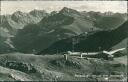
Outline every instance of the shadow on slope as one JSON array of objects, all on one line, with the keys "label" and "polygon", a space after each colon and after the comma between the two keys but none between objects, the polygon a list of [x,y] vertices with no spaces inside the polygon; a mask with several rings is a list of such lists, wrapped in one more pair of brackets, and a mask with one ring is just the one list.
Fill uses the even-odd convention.
[{"label": "shadow on slope", "polygon": [[[128,31],[127,25],[128,27],[128,21],[125,22],[125,23],[120,26],[116,29],[115,30],[101,31],[95,33],[90,35],[86,35],[82,40],[78,37],[76,36],[77,37],[72,37],[75,38],[77,40],[79,41],[74,45],[74,50],[77,51],[90,52],[94,52],[104,50],[110,50],[111,48],[119,43],[128,37],[128,33],[127,29]],[[36,54],[53,54],[57,53],[58,50],[59,53],[68,51],[72,51],[73,49],[72,42],[73,44],[72,38],[70,38],[66,39],[64,39],[59,41],[55,43],[49,47],[45,49],[38,53]]]}]

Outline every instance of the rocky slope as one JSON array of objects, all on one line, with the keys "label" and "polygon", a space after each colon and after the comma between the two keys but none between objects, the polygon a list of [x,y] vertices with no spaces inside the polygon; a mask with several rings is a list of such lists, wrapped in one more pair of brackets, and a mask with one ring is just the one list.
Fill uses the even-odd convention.
[{"label": "rocky slope", "polygon": [[28,13],[26,13],[19,11],[14,12],[12,15],[2,15],[0,16],[1,20],[0,27],[1,28],[7,29],[10,34],[15,34],[15,30],[18,29],[22,29],[25,25],[33,23],[31,24],[36,23],[37,23],[44,17],[48,15],[49,14],[44,11],[34,10]]},{"label": "rocky slope", "polygon": [[[11,40],[12,37],[15,37],[16,34],[19,29],[23,29],[24,27],[25,26],[29,24],[35,24],[39,22],[42,18],[48,15],[49,14],[42,10],[34,10],[28,13],[26,13],[19,11],[15,12],[11,15],[0,15],[0,21],[1,19],[0,24],[0,44],[1,42],[0,47],[0,53],[5,53],[3,52],[7,53],[6,52],[14,51],[13,49],[14,47]],[[9,47],[6,47],[7,46]]]}]

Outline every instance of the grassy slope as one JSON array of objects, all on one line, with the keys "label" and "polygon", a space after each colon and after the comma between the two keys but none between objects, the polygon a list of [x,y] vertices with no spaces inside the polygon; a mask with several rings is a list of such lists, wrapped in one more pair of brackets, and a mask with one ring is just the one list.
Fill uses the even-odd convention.
[{"label": "grassy slope", "polygon": [[[121,42],[111,48],[114,49],[125,48],[128,46],[127,42],[127,38],[121,41]],[[126,50],[122,51],[126,53],[128,51],[125,49]]]},{"label": "grassy slope", "polygon": [[[34,73],[25,73],[15,70],[14,69],[15,73],[12,71],[10,73],[10,69],[1,67],[0,68],[0,73],[4,74],[6,73],[13,74],[11,73],[17,74],[21,74],[16,76],[19,76],[21,78],[25,76],[27,80],[27,75],[29,78],[29,80],[52,80],[50,81],[57,80],[87,80],[91,81],[92,80],[96,80],[93,78],[81,78],[75,77],[75,74],[85,74],[83,75],[90,74],[108,74],[110,71],[110,73],[119,74],[123,73],[123,75],[126,71],[125,70],[125,66],[122,64],[116,63],[115,61],[109,62],[104,60],[94,59],[89,60],[83,59],[71,58],[70,56],[69,59],[66,61],[64,60],[62,55],[45,55],[43,56],[30,54],[12,53],[8,54],[1,54],[0,57],[0,63],[5,63],[7,61],[14,61],[27,63],[31,63],[38,72]],[[4,72],[1,70],[5,70],[6,71]],[[120,65],[116,67],[115,67],[116,65]],[[2,76],[2,77],[3,78],[5,75]],[[7,69],[7,72],[6,70]]]},{"label": "grassy slope", "polygon": [[122,56],[124,57],[115,58],[115,61],[118,62],[122,63],[123,64],[127,65],[127,56]]},{"label": "grassy slope", "polygon": [[5,68],[0,66],[0,81],[8,81],[12,80],[10,81],[17,80],[26,81],[35,80],[30,77],[32,76],[29,76],[29,75],[19,71],[11,69]]}]

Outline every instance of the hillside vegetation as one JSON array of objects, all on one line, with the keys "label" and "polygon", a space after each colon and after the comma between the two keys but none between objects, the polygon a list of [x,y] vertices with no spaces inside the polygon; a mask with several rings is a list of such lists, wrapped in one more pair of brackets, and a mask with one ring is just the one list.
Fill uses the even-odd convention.
[{"label": "hillside vegetation", "polygon": [[[0,57],[0,80],[7,81],[7,80],[11,81],[15,80],[20,81],[86,81],[97,81],[95,80],[101,81],[105,81],[105,77],[97,77],[97,78],[92,76],[88,77],[77,77],[74,75],[110,75],[108,74],[115,75],[122,75],[120,74],[126,75],[126,66],[128,66],[121,62],[116,60],[114,61],[110,61],[98,59],[81,59],[69,57],[67,61],[64,59],[62,55],[48,55],[42,56],[30,54],[15,53],[11,53],[9,54],[1,54]],[[27,69],[19,70],[17,69],[19,66],[19,69],[21,68],[21,65],[29,69],[35,69],[36,71],[34,72],[24,71],[27,70]],[[122,80],[122,78],[116,78],[116,80]],[[9,62],[14,62],[9,64]],[[7,66],[8,64],[10,66]],[[123,61],[126,62],[128,61]],[[16,68],[11,68],[14,67]],[[113,79],[115,78],[110,78]],[[31,63],[31,67],[30,65]],[[6,66],[4,66],[5,64]]]}]

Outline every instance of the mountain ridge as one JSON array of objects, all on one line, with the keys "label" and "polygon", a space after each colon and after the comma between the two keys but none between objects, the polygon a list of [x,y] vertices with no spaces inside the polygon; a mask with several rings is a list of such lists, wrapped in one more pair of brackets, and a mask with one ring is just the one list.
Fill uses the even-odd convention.
[{"label": "mountain ridge", "polygon": [[[93,34],[89,36],[90,35],[87,35],[87,39],[86,36],[84,37],[85,39],[83,40],[78,41],[74,46],[74,51],[80,51],[85,52],[85,51],[89,52],[93,52],[104,50],[108,50],[122,41],[122,40],[127,39],[128,35],[128,31],[126,30],[128,30],[127,25],[128,27],[128,21],[126,22],[116,29],[115,30],[105,31],[100,31]],[[55,43],[49,47],[38,53],[39,54],[55,54],[57,51],[61,53],[62,52],[71,51],[73,50],[72,45],[72,39],[64,39],[66,40],[61,40]],[[79,40],[79,38],[77,39]],[[100,50],[99,49],[100,47]]]},{"label": "mountain ridge", "polygon": [[[105,13],[95,12],[80,12],[74,9],[72,9],[64,7],[63,9],[58,12],[56,11],[50,12],[52,13],[48,13],[44,10],[33,10],[28,13],[26,13],[19,11],[16,12],[11,15],[4,16],[3,14],[1,17],[2,20],[0,26],[2,33],[6,34],[4,35],[6,36],[0,35],[1,37],[5,37],[7,38],[4,40],[4,42],[8,41],[10,42],[6,42],[13,45],[17,51],[27,53],[33,53],[33,51],[37,51],[36,52],[40,51],[40,49],[44,49],[52,44],[57,41],[63,39],[79,35],[85,32],[98,31],[102,30],[106,30],[107,27],[106,25],[108,21],[103,19],[107,16],[107,20],[108,19],[112,21],[115,21],[113,25],[110,21],[109,27],[111,27],[108,29],[107,30],[111,30],[111,28],[117,28],[119,26],[115,24],[122,24],[125,20],[125,14],[118,14],[114,13],[111,15],[106,15]],[[98,27],[100,26],[102,21],[104,21],[104,24],[102,24],[102,27]],[[10,39],[12,41],[6,40],[6,39]],[[115,19],[112,19],[112,17],[115,17]],[[117,19],[122,19],[118,21]],[[120,15],[122,16],[119,16]]]}]

